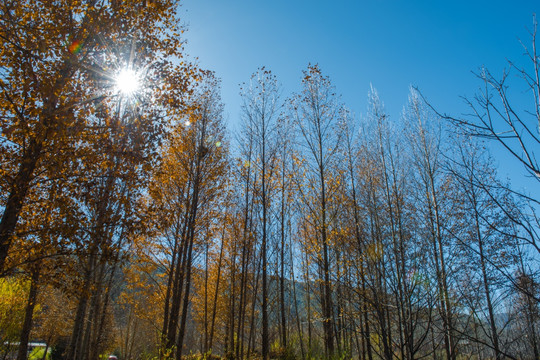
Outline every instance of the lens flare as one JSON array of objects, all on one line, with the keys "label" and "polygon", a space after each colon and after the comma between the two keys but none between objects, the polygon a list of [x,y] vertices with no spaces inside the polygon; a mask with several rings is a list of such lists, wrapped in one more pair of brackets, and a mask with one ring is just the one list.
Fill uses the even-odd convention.
[{"label": "lens flare", "polygon": [[69,52],[73,54],[78,54],[80,51],[82,47],[82,45],[78,40],[74,40],[68,47]]}]

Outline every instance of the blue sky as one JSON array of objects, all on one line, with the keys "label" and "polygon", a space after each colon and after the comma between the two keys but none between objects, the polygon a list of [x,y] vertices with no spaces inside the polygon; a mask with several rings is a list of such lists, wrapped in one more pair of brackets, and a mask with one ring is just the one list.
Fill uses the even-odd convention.
[{"label": "blue sky", "polygon": [[[442,112],[456,114],[467,111],[459,96],[473,96],[480,83],[472,73],[484,65],[497,75],[507,66],[507,59],[525,63],[520,39],[527,45],[531,42],[527,29],[532,29],[533,13],[540,13],[540,1],[455,1],[323,0],[184,0],[180,14],[188,28],[186,50],[190,56],[198,57],[200,66],[214,71],[222,80],[222,94],[228,120],[233,130],[238,120],[240,111],[239,84],[249,80],[250,75],[260,66],[265,66],[276,74],[282,84],[284,97],[300,88],[301,73],[310,62],[319,64],[324,74],[329,76],[346,105],[359,117],[366,112],[367,96],[371,83],[377,89],[391,118],[399,118],[402,108],[406,104],[410,85],[418,86],[434,106]],[[524,88],[517,89],[523,95]]]}]

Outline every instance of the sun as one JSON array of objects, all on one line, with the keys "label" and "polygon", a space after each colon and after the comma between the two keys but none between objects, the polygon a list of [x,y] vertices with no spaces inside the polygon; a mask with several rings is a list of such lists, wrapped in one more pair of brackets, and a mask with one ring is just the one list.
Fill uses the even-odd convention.
[{"label": "sun", "polygon": [[140,86],[139,74],[133,69],[129,67],[120,70],[119,74],[115,78],[115,83],[116,90],[121,96],[128,97],[132,96],[139,90]]}]

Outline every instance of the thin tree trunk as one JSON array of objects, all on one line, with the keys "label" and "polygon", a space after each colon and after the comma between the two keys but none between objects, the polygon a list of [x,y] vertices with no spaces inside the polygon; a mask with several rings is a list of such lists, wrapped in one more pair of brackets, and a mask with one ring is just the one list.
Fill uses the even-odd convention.
[{"label": "thin tree trunk", "polygon": [[35,307],[37,300],[38,289],[39,285],[38,285],[40,273],[40,268],[38,267],[32,270],[32,274],[30,288],[25,312],[25,316],[21,333],[18,352],[17,360],[26,360],[27,356],[29,339],[33,321],[33,315]]},{"label": "thin tree trunk", "polygon": [[537,304],[533,304],[533,301],[530,296],[527,296],[527,307],[528,313],[526,317],[527,319],[528,328],[529,328],[531,335],[531,346],[532,346],[535,359],[540,359],[540,352],[538,348],[537,341],[537,336],[536,325],[533,318],[533,313],[534,315],[535,311],[533,307]]},{"label": "thin tree trunk", "polygon": [[[167,333],[167,341],[165,347],[166,350],[171,349],[176,342],[178,324],[179,320],[182,296],[183,291],[185,270],[187,254],[189,246],[188,240],[186,235],[189,218],[189,210],[186,210],[184,221],[180,236],[181,242],[181,247],[179,256],[176,264],[175,277],[172,294],[172,300]],[[191,200],[190,202],[189,201],[191,207]]]},{"label": "thin tree trunk", "polygon": [[307,251],[304,251],[305,255],[304,267],[305,269],[305,284],[306,288],[305,292],[307,307],[307,312],[308,334],[308,357],[311,357],[312,353],[312,331],[311,308],[311,288],[309,275],[309,271],[308,256]]},{"label": "thin tree trunk", "polygon": [[261,141],[262,145],[262,174],[261,178],[262,214],[262,241],[261,245],[262,267],[262,354],[263,360],[268,360],[269,356],[269,335],[268,312],[268,300],[267,267],[267,213],[268,209],[266,169],[267,165],[266,152],[266,126],[264,112],[261,119],[262,127]]},{"label": "thin tree trunk", "polygon": [[[371,334],[370,329],[369,318],[367,308],[368,304],[364,299],[363,304],[363,314],[365,326],[365,330],[364,339],[368,356],[368,360],[373,360],[371,341]],[[362,274],[362,290],[365,295],[366,292],[365,281],[364,274]]]},{"label": "thin tree trunk", "polygon": [[236,288],[236,275],[237,277],[236,268],[236,243],[233,246],[233,253],[231,273],[230,275],[231,281],[231,289],[229,303],[230,313],[228,319],[228,328],[226,333],[225,344],[225,356],[227,357],[233,355],[235,350],[234,341],[235,314],[236,312],[235,306]]},{"label": "thin tree trunk", "polygon": [[84,339],[85,339],[82,353],[85,359],[96,360],[99,355],[98,333],[99,327],[99,320],[102,306],[101,304],[103,289],[103,281],[105,264],[100,261],[99,267],[99,271],[93,283],[97,286],[91,297],[87,326],[87,328]]},{"label": "thin tree trunk", "polygon": [[[285,350],[287,347],[287,329],[285,309],[285,196],[285,192],[282,188],[281,211],[281,238],[280,261],[280,299],[281,321],[281,336],[282,346]],[[283,169],[282,179],[283,183],[285,180],[284,171]],[[294,279],[291,280],[294,282]],[[284,183],[282,186],[284,187]]]},{"label": "thin tree trunk", "polygon": [[126,323],[126,333],[123,346],[122,354],[128,359],[130,358],[129,350],[129,346],[131,334],[131,328],[133,312],[133,306],[130,306]]},{"label": "thin tree trunk", "polygon": [[85,277],[81,293],[78,304],[71,337],[70,344],[67,351],[66,357],[70,359],[76,359],[81,353],[81,348],[84,332],[84,327],[89,297],[89,292],[93,268],[95,260],[95,255],[91,252],[88,267],[85,272]]},{"label": "thin tree trunk", "polygon": [[475,226],[480,258],[480,262],[482,274],[484,288],[488,310],[491,334],[494,349],[495,357],[498,360],[502,359],[503,355],[500,350],[499,345],[499,339],[496,326],[495,319],[488,278],[486,266],[486,261],[484,252],[482,236],[480,228],[478,209],[474,189],[471,189],[472,191],[473,208],[475,212]]},{"label": "thin tree trunk", "polygon": [[216,317],[217,313],[217,304],[221,274],[222,261],[223,257],[224,243],[224,227],[223,229],[221,238],[220,253],[218,261],[218,271],[216,281],[216,285],[213,303],[212,317],[211,322],[210,334],[208,348],[211,351],[213,347],[213,342],[215,322]]},{"label": "thin tree trunk", "polygon": [[202,354],[208,354],[208,340],[209,336],[208,319],[208,300],[209,278],[209,244],[210,238],[209,240],[207,236],[205,247],[205,258],[204,281],[204,338],[201,342],[201,350],[200,350]]},{"label": "thin tree trunk", "polygon": [[[192,238],[190,241],[188,253],[188,258],[186,262],[186,270],[187,272],[185,278],[185,289],[183,293],[183,301],[181,319],[180,324],[180,328],[178,333],[178,337],[176,345],[177,349],[177,360],[181,360],[181,356],[183,348],[183,343],[185,335],[185,329],[186,325],[188,308],[189,304],[189,299],[191,284],[192,257],[194,239]],[[193,237],[193,229],[191,237]],[[195,226],[195,224],[192,225]]]},{"label": "thin tree trunk", "polygon": [[172,257],[167,284],[164,307],[164,317],[161,335],[161,340],[160,359],[163,354],[162,353],[166,348],[167,342],[167,338],[169,322],[170,303],[171,295],[175,278],[176,271],[175,270],[177,265],[176,262],[179,255],[178,240],[179,236],[180,224],[180,217],[178,217],[176,223],[174,238],[174,244],[172,253]]},{"label": "thin tree trunk", "polygon": [[[269,345],[268,322],[268,306],[267,263],[266,219],[266,205],[264,185],[264,180],[263,182],[263,228],[261,256],[262,256],[262,352],[263,360],[267,360],[269,357]],[[265,175],[263,170],[263,172],[263,178]]]},{"label": "thin tree trunk", "polygon": [[257,302],[258,298],[257,296],[259,288],[259,280],[261,272],[261,267],[262,261],[259,260],[256,265],[257,266],[255,274],[255,281],[253,293],[253,302],[251,310],[251,316],[250,329],[248,343],[248,356],[254,351],[255,347],[255,319],[256,321],[255,314],[255,310],[257,306]]},{"label": "thin tree trunk", "polygon": [[181,360],[181,357],[186,325],[190,291],[191,287],[191,278],[193,251],[193,246],[195,239],[195,229],[197,225],[197,216],[199,203],[201,176],[201,166],[203,158],[206,154],[203,152],[206,135],[206,125],[207,119],[203,117],[197,149],[197,157],[195,165],[194,183],[190,211],[190,215],[187,232],[188,237],[187,238],[188,242],[187,259],[185,262],[184,268],[186,272],[185,277],[185,286],[181,320],[177,343],[177,360]]},{"label": "thin tree trunk", "polygon": [[47,358],[49,348],[50,338],[49,338],[46,344],[41,360],[46,360]]},{"label": "thin tree trunk", "polygon": [[[249,270],[248,261],[250,258],[250,252],[251,246],[248,246],[248,240],[252,232],[253,220],[252,222],[253,212],[253,202],[249,202],[250,191],[249,191],[251,180],[251,167],[248,167],[246,177],[244,192],[244,217],[242,237],[241,277],[240,282],[240,298],[239,311],[240,311],[237,331],[238,335],[238,342],[236,348],[236,356],[242,358],[243,358],[244,346],[244,332],[246,313],[245,305],[247,302],[247,296],[248,274]],[[252,140],[250,136],[248,156],[248,161],[251,161],[252,151]]]},{"label": "thin tree trunk", "polygon": [[296,323],[298,331],[299,337],[300,347],[302,359],[305,359],[306,357],[304,341],[303,329],[301,326],[299,313],[298,308],[298,303],[296,291],[296,280],[294,274],[294,267],[292,245],[291,243],[290,250],[290,254],[291,262],[290,266],[291,278],[293,289],[293,297],[296,319]]}]

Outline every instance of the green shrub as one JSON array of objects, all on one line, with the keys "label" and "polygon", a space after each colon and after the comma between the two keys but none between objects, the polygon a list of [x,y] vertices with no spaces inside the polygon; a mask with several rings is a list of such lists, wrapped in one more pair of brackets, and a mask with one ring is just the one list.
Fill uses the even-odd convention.
[{"label": "green shrub", "polygon": [[[29,355],[28,359],[31,360],[39,360],[43,359],[45,348],[35,348]],[[51,352],[49,348],[45,359],[47,360],[51,360]]]}]

